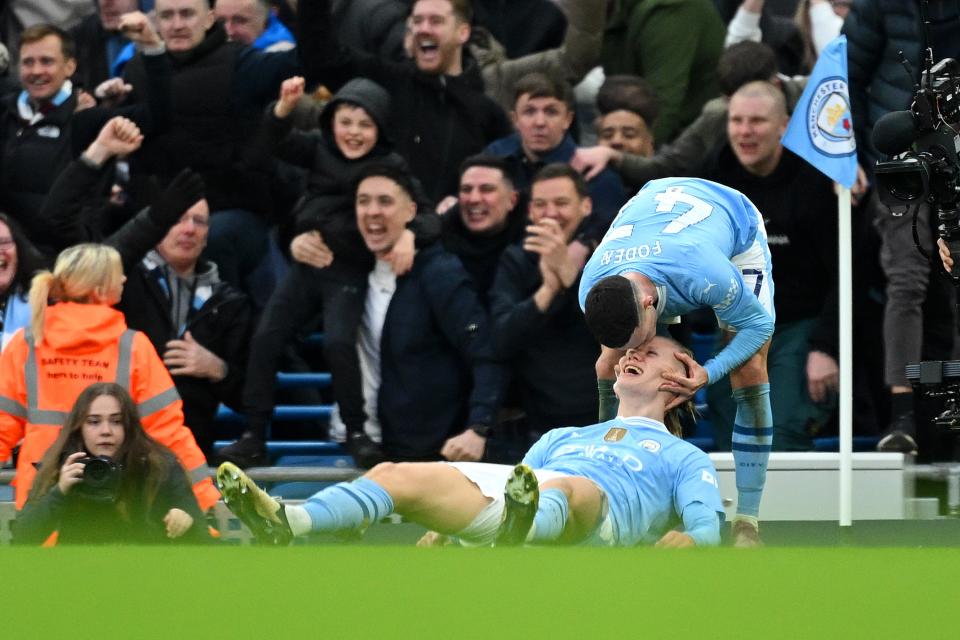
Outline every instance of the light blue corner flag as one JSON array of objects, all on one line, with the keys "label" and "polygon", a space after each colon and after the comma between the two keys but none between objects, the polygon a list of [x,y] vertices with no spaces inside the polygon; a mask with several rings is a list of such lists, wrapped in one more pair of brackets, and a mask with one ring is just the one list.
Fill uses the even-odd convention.
[{"label": "light blue corner flag", "polygon": [[783,145],[803,158],[834,181],[848,188],[855,183],[857,169],[856,148],[847,80],[848,73],[846,35],[840,35],[823,49],[812,71],[805,89],[790,120],[782,141]]}]

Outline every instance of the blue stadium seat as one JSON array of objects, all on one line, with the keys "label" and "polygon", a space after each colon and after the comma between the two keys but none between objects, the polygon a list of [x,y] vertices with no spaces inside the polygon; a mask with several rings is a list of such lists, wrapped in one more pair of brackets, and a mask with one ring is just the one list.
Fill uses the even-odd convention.
[{"label": "blue stadium seat", "polygon": [[[706,452],[714,451],[716,447],[714,429],[709,416],[709,409],[706,396],[706,387],[697,391],[694,397],[694,401],[698,415],[695,433],[686,439],[693,444]],[[702,364],[710,358],[715,347],[716,333],[706,334],[694,332],[691,335],[691,348],[695,360]]]},{"label": "blue stadium seat", "polygon": [[[318,456],[327,458],[338,457],[349,459],[349,455],[339,443],[328,441],[267,441],[267,452],[269,456],[286,457],[305,457]],[[214,443],[214,450],[217,451],[233,442],[228,440],[219,440]],[[310,463],[299,462],[299,467]]]},{"label": "blue stadium seat", "polygon": [[314,373],[291,373],[279,372],[276,376],[276,387],[279,389],[302,388],[326,388],[330,387],[332,379],[331,374],[326,372]]},{"label": "blue stadium seat", "polygon": [[[332,413],[333,405],[277,405],[274,409],[272,421],[313,420],[328,421]],[[231,422],[235,423],[244,422],[244,416],[223,405],[218,408],[216,418],[217,422]]]},{"label": "blue stadium seat", "polygon": [[[875,451],[880,438],[877,436],[853,436],[852,441],[852,450],[858,452],[871,451]],[[839,452],[839,437],[822,437],[813,439],[813,443],[814,451],[823,452]]]}]

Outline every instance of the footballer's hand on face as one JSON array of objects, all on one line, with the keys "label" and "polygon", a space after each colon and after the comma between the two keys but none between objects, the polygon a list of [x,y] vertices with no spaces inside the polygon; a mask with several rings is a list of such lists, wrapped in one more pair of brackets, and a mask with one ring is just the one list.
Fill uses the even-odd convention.
[{"label": "footballer's hand on face", "polygon": [[683,364],[686,370],[686,375],[669,371],[661,374],[665,382],[659,386],[659,391],[667,391],[675,394],[676,398],[668,403],[666,407],[668,411],[693,397],[695,393],[709,382],[709,378],[705,369],[690,356],[682,352],[675,352],[674,357]]}]

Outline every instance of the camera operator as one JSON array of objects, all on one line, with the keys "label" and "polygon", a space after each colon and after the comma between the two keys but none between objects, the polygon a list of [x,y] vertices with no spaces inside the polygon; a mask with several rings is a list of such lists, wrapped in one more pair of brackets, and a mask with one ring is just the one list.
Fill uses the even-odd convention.
[{"label": "camera operator", "polygon": [[[848,37],[849,87],[860,165],[872,174],[874,162],[882,157],[869,135],[882,115],[907,108],[913,100],[914,85],[923,69],[924,42],[938,58],[960,58],[960,18],[955,0],[857,0],[852,7],[842,30]],[[894,216],[877,198],[875,189],[871,204],[876,207],[875,225],[881,237],[881,266],[887,280],[884,316],[884,377],[890,392],[890,424],[878,446],[881,451],[917,452],[913,392],[905,373],[905,364],[925,359],[947,359],[951,353],[954,321],[950,307],[950,289],[931,271],[929,262],[914,246],[911,215]],[[919,207],[917,227],[920,244],[928,253],[932,252],[936,215],[928,204]],[[899,51],[908,62],[914,77],[910,76],[900,62]],[[926,30],[922,14],[925,10],[928,19]]]},{"label": "camera operator", "polygon": [[58,542],[86,544],[111,543],[158,543],[171,540],[201,542],[207,539],[203,518],[187,477],[172,452],[153,440],[144,432],[131,396],[116,383],[96,383],[86,388],[77,399],[58,438],[42,459],[29,499],[13,525],[13,542],[19,544],[40,544],[58,530]]}]

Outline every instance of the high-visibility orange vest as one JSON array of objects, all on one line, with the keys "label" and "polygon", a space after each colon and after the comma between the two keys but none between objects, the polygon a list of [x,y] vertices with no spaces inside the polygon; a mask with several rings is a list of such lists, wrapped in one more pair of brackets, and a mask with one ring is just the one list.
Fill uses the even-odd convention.
[{"label": "high-visibility orange vest", "polygon": [[42,339],[38,344],[21,328],[0,355],[0,461],[8,458],[13,448],[21,443],[14,482],[16,505],[19,510],[26,501],[40,460],[59,435],[62,426],[77,397],[90,383],[115,381],[128,390],[135,403],[146,433],[173,452],[190,476],[199,505],[204,510],[211,508],[220,497],[211,480],[205,458],[184,420],[181,401],[169,373],[147,337],[142,333],[128,329],[122,313],[104,305],[65,302],[47,308]]}]

